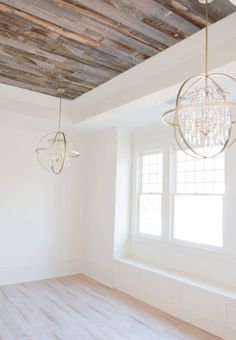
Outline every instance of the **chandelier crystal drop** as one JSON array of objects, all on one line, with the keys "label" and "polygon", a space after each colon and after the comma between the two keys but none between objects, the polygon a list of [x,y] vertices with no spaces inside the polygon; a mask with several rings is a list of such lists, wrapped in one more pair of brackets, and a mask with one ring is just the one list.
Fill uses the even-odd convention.
[{"label": "chandelier crystal drop", "polygon": [[233,127],[236,122],[233,117],[235,115],[236,103],[236,99],[233,94],[229,89],[235,90],[236,86],[236,80],[232,76],[221,73],[208,74],[208,1],[206,0],[206,46],[205,53],[205,75],[194,76],[184,82],[181,87],[177,95],[175,108],[164,113],[162,117],[163,122],[173,127],[176,141],[179,147],[187,154],[193,157],[202,158],[207,158],[214,157],[222,152],[228,147],[234,143],[236,139],[234,134]]},{"label": "chandelier crystal drop", "polygon": [[41,164],[44,169],[54,174],[58,174],[62,173],[66,169],[72,167],[73,165],[80,155],[73,140],[62,131],[60,126],[61,124],[61,99],[60,97],[59,116],[59,122],[58,131],[52,132],[45,136],[41,139],[37,148],[36,151],[39,163]]}]

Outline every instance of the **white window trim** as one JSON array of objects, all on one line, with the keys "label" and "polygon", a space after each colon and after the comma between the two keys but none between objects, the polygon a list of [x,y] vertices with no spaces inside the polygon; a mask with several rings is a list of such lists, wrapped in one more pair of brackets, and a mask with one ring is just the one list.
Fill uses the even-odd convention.
[{"label": "white window trim", "polygon": [[192,193],[176,193],[176,168],[177,164],[176,159],[176,150],[178,151],[179,149],[175,147],[170,147],[169,152],[171,156],[172,161],[172,165],[170,174],[172,182],[171,185],[171,191],[169,217],[170,215],[169,234],[169,242],[176,245],[194,248],[207,250],[210,251],[214,251],[222,253],[226,252],[224,239],[225,239],[224,217],[222,213],[222,246],[217,246],[199,243],[200,242],[194,242],[183,240],[179,240],[174,237],[174,219],[175,211],[174,213],[175,206],[174,201],[176,195],[186,195],[217,196],[221,196],[223,201],[223,208],[224,206],[224,194],[220,194]]},{"label": "white window trim", "polygon": [[[223,246],[216,246],[174,239],[174,201],[175,193],[176,177],[174,172],[176,169],[176,163],[174,155],[176,150],[176,146],[169,146],[167,147],[163,146],[162,148],[141,148],[137,149],[133,152],[132,169],[133,179],[132,183],[131,224],[131,236],[133,240],[135,240],[152,245],[160,245],[171,247],[183,248],[198,251],[203,251],[209,254],[217,253],[226,255],[230,253],[226,250],[225,237],[224,214],[222,216],[222,223],[223,227],[222,234],[222,240]],[[163,189],[161,194],[162,196],[162,213],[161,234],[160,236],[147,234],[139,232],[138,227],[138,197],[137,192],[140,169],[137,168],[140,167],[139,158],[140,154],[151,154],[154,153],[163,153]],[[164,222],[164,200],[168,201],[169,209],[169,214],[166,214]],[[223,197],[223,207],[225,194],[211,194],[214,195],[218,195]],[[168,185],[167,189],[165,188],[166,176],[168,179]],[[209,193],[204,195],[210,195]]]},{"label": "white window trim", "polygon": [[[163,218],[161,218],[161,235],[155,235],[144,233],[139,231],[139,217],[138,219],[139,211],[139,201],[140,193],[137,191],[139,187],[140,189],[141,173],[142,173],[141,168],[141,155],[149,155],[157,153],[162,153],[163,157],[163,163],[164,161],[164,153],[163,149],[159,148],[149,148],[133,152],[133,167],[132,171],[133,175],[132,192],[132,205],[131,222],[132,228],[131,233],[132,239],[139,240],[161,241],[163,238]],[[163,201],[163,191],[162,189],[162,193],[156,193],[160,195]],[[161,176],[164,176],[163,171]],[[162,210],[162,217],[163,215],[163,208]],[[163,182],[161,187],[163,188]],[[162,201],[162,207],[163,203]]]}]

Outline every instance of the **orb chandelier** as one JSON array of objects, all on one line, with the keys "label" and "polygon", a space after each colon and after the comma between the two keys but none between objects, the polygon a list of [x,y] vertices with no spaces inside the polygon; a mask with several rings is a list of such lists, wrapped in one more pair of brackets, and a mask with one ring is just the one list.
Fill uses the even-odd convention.
[{"label": "orb chandelier", "polygon": [[[163,114],[162,119],[164,123],[173,127],[175,139],[180,149],[190,156],[198,158],[206,158],[215,157],[234,143],[236,139],[233,130],[233,126],[236,122],[233,118],[234,111],[236,107],[236,100],[233,96],[232,91],[236,86],[236,79],[229,75],[221,73],[208,73],[208,3],[213,0],[205,0],[206,23],[205,34],[205,74],[194,76],[185,81],[180,88],[176,98],[176,104],[175,108],[168,111]],[[202,4],[203,0],[199,0]]]},{"label": "orb chandelier", "polygon": [[37,157],[39,162],[45,170],[57,175],[63,172],[66,168],[70,168],[76,160],[80,155],[73,140],[68,136],[61,130],[61,115],[62,101],[60,97],[59,110],[59,117],[58,130],[54,132],[48,134],[41,139],[38,146],[36,150]]}]

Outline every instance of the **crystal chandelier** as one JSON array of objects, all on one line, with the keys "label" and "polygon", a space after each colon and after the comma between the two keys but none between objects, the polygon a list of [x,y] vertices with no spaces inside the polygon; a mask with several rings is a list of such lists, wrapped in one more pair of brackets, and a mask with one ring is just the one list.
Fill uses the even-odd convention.
[{"label": "crystal chandelier", "polygon": [[43,137],[40,141],[36,151],[39,163],[41,164],[43,168],[52,173],[57,175],[61,173],[67,168],[71,167],[76,160],[80,155],[73,140],[68,136],[61,130],[61,113],[62,101],[60,97],[59,112],[59,119],[58,130],[47,135]]},{"label": "crystal chandelier", "polygon": [[164,123],[173,127],[175,139],[178,145],[184,152],[190,156],[200,158],[206,158],[215,157],[234,143],[236,139],[232,130],[233,126],[236,122],[232,118],[236,103],[235,99],[232,94],[226,87],[235,89],[236,79],[229,75],[221,73],[214,73],[210,74],[208,71],[208,0],[205,0],[206,19],[205,38],[205,71],[204,75],[200,75],[194,76],[185,81],[180,88],[176,98],[176,104],[175,108],[168,111],[163,114],[162,119]]}]

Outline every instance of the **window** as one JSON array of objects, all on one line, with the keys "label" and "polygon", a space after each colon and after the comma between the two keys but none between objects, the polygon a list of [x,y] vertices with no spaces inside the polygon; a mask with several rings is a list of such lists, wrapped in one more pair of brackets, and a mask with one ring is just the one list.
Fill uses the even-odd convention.
[{"label": "window", "polygon": [[218,157],[207,159],[197,159],[187,156],[183,151],[176,151],[175,154],[176,161],[175,182],[174,205],[174,215],[173,213],[174,225],[173,236],[175,240],[179,240],[198,244],[222,247],[223,243],[223,230],[222,226],[223,212],[223,197],[225,189],[224,159],[223,153]]},{"label": "window", "polygon": [[161,236],[161,226],[162,192],[162,177],[163,157],[162,153],[142,153],[138,155],[138,174],[137,197],[137,228],[139,233],[156,236]]},{"label": "window", "polygon": [[[193,158],[187,155],[182,151],[168,147],[164,147],[163,152],[148,151],[136,153],[137,165],[137,171],[135,175],[135,191],[133,217],[135,233],[142,237],[159,238],[158,242],[171,243],[186,244],[194,246],[209,248],[223,248],[223,208],[225,188],[225,158],[223,153],[214,158],[204,159]],[[163,191],[163,183],[165,183],[165,187]]]}]

